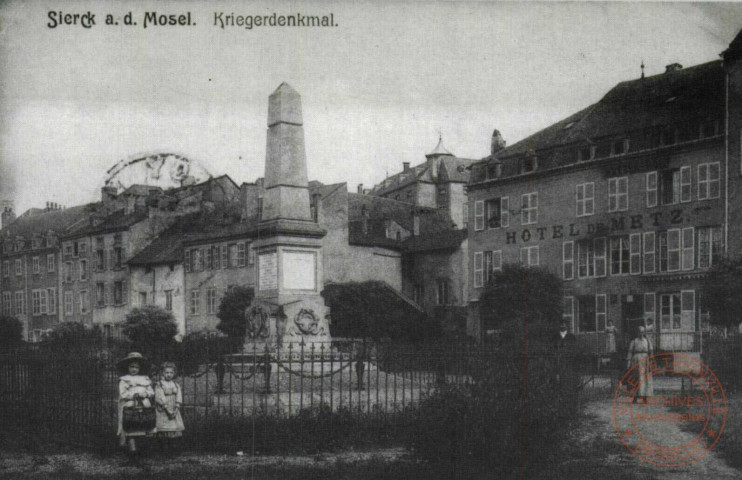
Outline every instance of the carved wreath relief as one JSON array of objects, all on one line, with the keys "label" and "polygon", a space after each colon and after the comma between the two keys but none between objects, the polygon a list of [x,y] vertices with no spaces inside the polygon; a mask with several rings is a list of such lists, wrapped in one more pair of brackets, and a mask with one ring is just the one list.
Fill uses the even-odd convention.
[{"label": "carved wreath relief", "polygon": [[312,309],[308,309],[302,308],[297,314],[294,319],[294,328],[292,333],[295,335],[298,334],[304,336],[314,336],[324,333],[324,328],[320,327],[319,323],[320,319],[314,312]]}]

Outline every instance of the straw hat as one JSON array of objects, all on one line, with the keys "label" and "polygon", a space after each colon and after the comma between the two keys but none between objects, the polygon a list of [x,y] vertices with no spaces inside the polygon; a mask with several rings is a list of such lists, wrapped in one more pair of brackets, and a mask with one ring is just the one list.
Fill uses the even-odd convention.
[{"label": "straw hat", "polygon": [[140,367],[142,367],[147,363],[147,359],[139,352],[130,352],[126,357],[118,361],[116,365],[120,368],[128,367],[129,363],[136,362],[140,363]]}]

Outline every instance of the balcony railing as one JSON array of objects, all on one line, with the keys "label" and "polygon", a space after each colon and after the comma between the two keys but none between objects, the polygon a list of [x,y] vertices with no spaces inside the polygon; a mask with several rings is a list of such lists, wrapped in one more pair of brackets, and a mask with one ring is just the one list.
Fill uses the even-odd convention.
[{"label": "balcony railing", "polygon": [[[684,332],[668,332],[648,333],[647,337],[652,343],[655,352],[677,352],[694,353],[701,352],[702,343],[700,332],[690,331]],[[578,344],[583,352],[593,355],[600,356],[606,356],[610,355],[608,347],[608,334],[604,332],[583,332],[576,335]],[[630,343],[634,336],[623,333],[616,333],[615,338],[616,350],[619,352],[626,352]]]}]

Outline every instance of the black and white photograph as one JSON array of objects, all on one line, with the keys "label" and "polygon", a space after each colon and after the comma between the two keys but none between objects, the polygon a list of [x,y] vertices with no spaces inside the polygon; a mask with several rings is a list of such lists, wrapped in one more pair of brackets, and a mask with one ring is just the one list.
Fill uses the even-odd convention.
[{"label": "black and white photograph", "polygon": [[0,479],[282,479],[533,479],[742,479],[742,3],[437,1],[0,0]]}]

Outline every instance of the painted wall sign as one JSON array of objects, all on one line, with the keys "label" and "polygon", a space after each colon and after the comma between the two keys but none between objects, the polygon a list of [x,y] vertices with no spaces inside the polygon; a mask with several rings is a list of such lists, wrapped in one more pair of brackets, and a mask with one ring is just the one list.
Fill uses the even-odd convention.
[{"label": "painted wall sign", "polygon": [[258,267],[259,277],[258,282],[259,290],[274,290],[278,288],[278,278],[277,255],[276,252],[258,255]]},{"label": "painted wall sign", "polygon": [[646,215],[642,214],[618,216],[611,217],[608,222],[600,222],[585,224],[577,224],[573,223],[523,229],[519,231],[505,231],[506,244],[527,243],[533,241],[538,241],[552,239],[566,239],[570,237],[591,236],[603,236],[613,233],[628,230],[640,230],[648,228],[655,228],[665,226],[672,228],[685,222],[691,222],[690,218],[685,216],[682,209],[651,213]]}]

